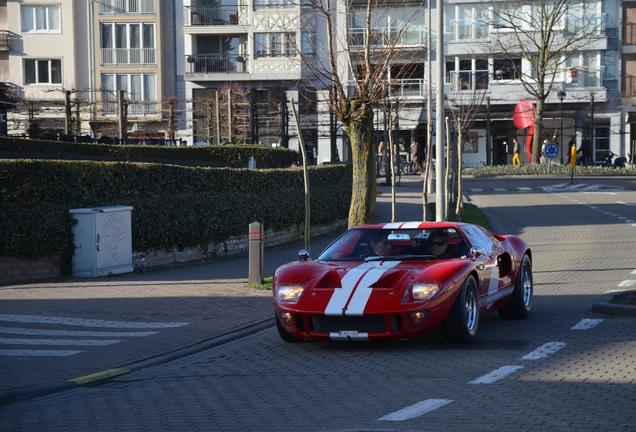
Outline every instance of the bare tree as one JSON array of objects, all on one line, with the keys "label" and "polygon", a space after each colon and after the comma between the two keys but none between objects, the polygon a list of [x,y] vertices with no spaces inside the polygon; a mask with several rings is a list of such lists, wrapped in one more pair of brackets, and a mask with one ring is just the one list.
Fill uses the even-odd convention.
[{"label": "bare tree", "polygon": [[[555,80],[563,75],[568,57],[600,36],[602,28],[602,17],[599,10],[589,10],[595,3],[581,2],[577,0],[530,0],[522,3],[509,1],[497,3],[493,19],[495,28],[500,30],[491,34],[493,43],[498,51],[504,53],[510,62],[509,66],[520,81],[524,89],[536,102],[535,134],[532,145],[532,163],[538,163],[544,105],[551,92],[556,90]],[[514,61],[520,58],[528,62],[531,70],[522,70],[520,63]]]},{"label": "bare tree", "polygon": [[[408,29],[408,24],[398,28],[379,27],[376,15],[384,2],[376,0],[308,0],[323,30],[318,30],[326,35],[326,45],[323,53],[318,53],[317,58],[303,58],[303,63],[313,74],[324,89],[332,89],[333,95],[329,102],[349,141],[353,168],[352,195],[348,221],[350,227],[365,223],[374,210],[376,191],[376,146],[372,144],[374,127],[373,120],[374,110],[385,98],[385,82],[389,67],[396,58],[403,56],[398,46]],[[350,24],[355,13],[360,31],[350,32]],[[414,14],[419,10],[418,5],[404,0],[405,5],[413,6]]]}]

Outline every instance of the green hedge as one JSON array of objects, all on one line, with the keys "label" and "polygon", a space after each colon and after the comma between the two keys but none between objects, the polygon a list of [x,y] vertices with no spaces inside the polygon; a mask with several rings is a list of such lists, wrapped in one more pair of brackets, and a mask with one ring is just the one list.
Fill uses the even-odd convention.
[{"label": "green hedge", "polygon": [[[543,165],[537,164],[535,165],[516,166],[508,165],[490,166],[475,168],[465,168],[462,174],[478,177],[490,176],[511,175],[557,175],[570,176],[570,165],[551,165],[548,169],[548,165]],[[636,167],[616,168],[611,167],[589,166],[577,166],[575,169],[575,175],[598,176],[609,176],[636,175]]]},{"label": "green hedge", "polygon": [[258,145],[226,145],[203,147],[179,147],[132,145],[114,145],[79,143],[73,143],[58,141],[35,140],[7,137],[0,137],[0,157],[4,158],[37,159],[46,159],[127,161],[161,163],[167,163],[179,165],[189,165],[218,166],[241,168],[247,166],[250,155],[256,158],[258,168],[288,168],[299,159],[298,153],[292,150]]},{"label": "green hedge", "polygon": [[[62,254],[66,265],[70,264],[72,249],[70,209],[108,205],[133,205],[133,249],[139,251],[196,246],[246,233],[249,222],[260,221],[268,228],[281,228],[304,222],[304,194],[302,170],[298,168],[250,171],[246,169],[181,167],[170,165],[84,161],[46,161],[12,160],[0,162],[0,256],[5,255],[30,258]],[[351,168],[343,165],[310,168],[312,225],[328,224],[347,217],[351,193]]]}]

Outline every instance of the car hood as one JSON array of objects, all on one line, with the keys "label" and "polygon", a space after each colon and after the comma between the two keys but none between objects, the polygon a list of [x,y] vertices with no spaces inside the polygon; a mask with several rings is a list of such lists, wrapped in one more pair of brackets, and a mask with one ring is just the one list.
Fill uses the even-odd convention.
[{"label": "car hood", "polygon": [[385,261],[362,262],[358,261],[330,262],[298,262],[289,264],[278,269],[275,276],[275,284],[300,284],[306,287],[298,303],[292,309],[312,313],[324,313],[328,315],[359,315],[384,312],[399,309],[405,291],[415,282],[437,282],[444,289],[461,279],[472,267],[472,261],[464,259],[447,260]]}]

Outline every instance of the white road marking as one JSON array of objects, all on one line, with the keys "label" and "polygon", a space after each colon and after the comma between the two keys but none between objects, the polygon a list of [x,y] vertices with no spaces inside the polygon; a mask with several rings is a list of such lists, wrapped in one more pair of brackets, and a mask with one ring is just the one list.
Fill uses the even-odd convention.
[{"label": "white road marking", "polygon": [[529,187],[517,187],[517,190],[522,191],[531,191],[533,190]]},{"label": "white road marking", "polygon": [[508,190],[505,188],[494,188],[494,191],[499,192],[504,192]]},{"label": "white road marking", "polygon": [[414,418],[435,410],[453,402],[452,400],[438,399],[427,399],[389,414],[378,419],[378,421],[402,421]]},{"label": "white road marking", "polygon": [[87,337],[144,337],[159,334],[159,332],[152,331],[150,332],[108,332],[86,331],[64,330],[56,330],[36,329],[24,328],[0,327],[0,334],[13,334],[26,335],[49,336]]},{"label": "white road marking", "polygon": [[617,195],[617,193],[615,192],[610,192],[592,191],[594,192],[589,191],[585,191],[584,194],[598,194],[613,195]]},{"label": "white road marking", "polygon": [[632,223],[631,225],[632,227],[636,227],[636,223]]},{"label": "white road marking", "polygon": [[632,225],[635,221],[630,219],[629,220],[625,220],[626,223],[631,223]]},{"label": "white road marking", "polygon": [[121,342],[121,340],[84,340],[62,339],[36,339],[14,338],[0,338],[0,344],[9,345],[35,345],[77,346],[106,346],[116,344]]},{"label": "white road marking", "polygon": [[636,269],[632,270],[631,274],[635,274],[636,276]]},{"label": "white road marking", "polygon": [[624,221],[628,219],[629,218],[622,216],[620,216],[617,218]]},{"label": "white road marking", "polygon": [[618,284],[618,287],[630,287],[636,285],[636,280],[624,280]]},{"label": "white road marking", "polygon": [[481,192],[484,190],[480,188],[471,188],[470,190],[473,192]]},{"label": "white road marking", "polygon": [[83,352],[78,350],[22,350],[0,349],[0,357],[5,357],[9,356],[14,357],[64,357],[73,355]]},{"label": "white road marking", "polygon": [[595,206],[590,206],[591,209],[597,210],[599,208]]},{"label": "white road marking", "polygon": [[572,327],[571,330],[585,330],[590,329],[596,326],[601,323],[604,319],[582,319],[582,320]]},{"label": "white road marking", "polygon": [[16,315],[0,314],[0,321],[27,323],[50,324],[54,324],[91,327],[116,328],[172,328],[184,326],[188,324],[187,322],[137,322],[111,321],[63,317],[28,315]]},{"label": "white road marking", "polygon": [[525,360],[536,360],[540,359],[545,358],[561,349],[566,346],[566,342],[549,342],[536,349],[528,354],[525,355],[520,359]]},{"label": "white road marking", "polygon": [[614,203],[624,205],[629,205],[626,203],[621,201],[617,201]]},{"label": "white road marking", "polygon": [[490,384],[504,378],[520,369],[521,369],[525,366],[512,365],[514,366],[503,366],[489,373],[474,380],[469,382],[469,384]]}]

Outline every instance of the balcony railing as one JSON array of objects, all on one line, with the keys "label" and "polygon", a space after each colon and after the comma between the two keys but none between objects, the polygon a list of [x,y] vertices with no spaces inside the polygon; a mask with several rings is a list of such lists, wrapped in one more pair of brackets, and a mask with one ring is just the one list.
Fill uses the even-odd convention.
[{"label": "balcony railing", "polygon": [[625,25],[624,29],[623,44],[626,45],[636,45],[636,23],[626,22]]},{"label": "balcony railing", "polygon": [[[407,99],[420,99],[425,97],[426,88],[424,79],[398,79],[394,80],[390,80],[388,84],[389,97],[393,98],[397,98],[402,100]],[[346,86],[348,97],[352,97],[355,95],[356,89],[353,82],[347,82]]]},{"label": "balcony railing", "polygon": [[10,35],[9,31],[4,30],[0,30],[0,50],[9,50],[10,48]]},{"label": "balcony railing", "polygon": [[103,15],[137,14],[154,14],[154,0],[99,0],[99,13]]},{"label": "balcony railing", "polygon": [[206,55],[190,55],[186,57],[186,73],[194,74],[195,73],[248,73],[248,57],[244,55],[224,56]]},{"label": "balcony railing", "polygon": [[241,5],[236,6],[212,7],[185,6],[184,17],[186,26],[198,26],[221,25],[232,25],[247,24],[246,16],[247,12],[246,6]]},{"label": "balcony railing", "polygon": [[[370,30],[370,46],[414,47],[426,45],[426,29],[422,26],[413,26],[406,28],[389,27],[385,28],[375,28]],[[349,31],[349,44],[353,47],[360,47],[365,46],[367,37],[365,28],[351,28]]]},{"label": "balcony railing", "polygon": [[449,40],[453,41],[472,40],[487,39],[489,36],[489,24],[486,22],[478,20],[457,19],[450,21]]},{"label": "balcony railing", "polygon": [[102,48],[102,65],[154,65],[156,60],[155,57],[155,48]]},{"label": "balcony railing", "polygon": [[[155,101],[127,101],[127,107],[128,115],[133,116],[141,116],[157,114],[158,112],[158,103]],[[102,114],[110,116],[117,115],[118,106],[117,101],[106,100],[102,100],[101,104],[102,106]]]}]

